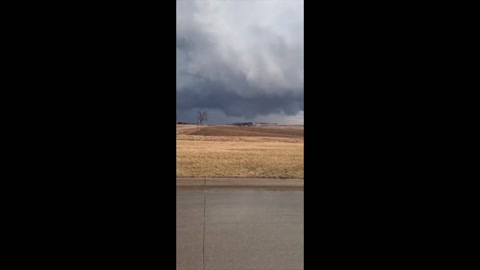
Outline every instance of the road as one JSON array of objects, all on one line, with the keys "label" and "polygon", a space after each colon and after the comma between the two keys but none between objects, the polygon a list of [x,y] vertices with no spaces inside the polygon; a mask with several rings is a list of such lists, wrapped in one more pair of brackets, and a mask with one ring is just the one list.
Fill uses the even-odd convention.
[{"label": "road", "polygon": [[304,235],[303,212],[304,206],[303,201],[304,193],[302,188],[198,188],[177,187],[177,270],[190,269],[303,269],[303,251]]}]

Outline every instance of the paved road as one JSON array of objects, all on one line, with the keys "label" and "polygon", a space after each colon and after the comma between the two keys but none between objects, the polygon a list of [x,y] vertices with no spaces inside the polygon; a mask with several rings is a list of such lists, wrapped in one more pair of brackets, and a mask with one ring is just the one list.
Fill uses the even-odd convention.
[{"label": "paved road", "polygon": [[303,269],[303,234],[304,230],[303,219],[303,188],[195,188],[177,187],[177,270],[190,269]]}]

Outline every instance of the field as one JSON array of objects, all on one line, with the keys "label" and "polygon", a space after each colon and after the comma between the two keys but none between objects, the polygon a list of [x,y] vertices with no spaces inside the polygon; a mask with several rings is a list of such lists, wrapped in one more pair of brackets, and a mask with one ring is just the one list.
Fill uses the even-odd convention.
[{"label": "field", "polygon": [[304,179],[303,151],[304,147],[303,126],[279,126],[257,127],[243,127],[221,126],[204,127],[199,129],[195,126],[177,126],[177,177],[251,177],[274,178],[289,178]]},{"label": "field", "polygon": [[236,137],[241,136],[245,136],[252,137],[250,136],[261,137],[286,137],[303,138],[304,130],[296,128],[287,128],[265,127],[234,127],[221,126],[217,127],[213,127],[205,128],[194,132],[190,135],[216,136],[232,136]]}]

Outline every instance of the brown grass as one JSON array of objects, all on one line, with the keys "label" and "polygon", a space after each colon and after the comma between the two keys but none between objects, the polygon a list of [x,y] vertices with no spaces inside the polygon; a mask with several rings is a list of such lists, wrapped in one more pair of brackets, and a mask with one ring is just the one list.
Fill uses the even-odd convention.
[{"label": "brown grass", "polygon": [[214,136],[244,136],[267,137],[304,137],[304,130],[297,128],[286,128],[264,127],[228,127],[222,126],[220,127],[207,127],[194,132],[190,133],[191,135]]},{"label": "brown grass", "polygon": [[[273,178],[291,178],[304,179],[304,159],[303,155],[304,145],[303,136],[295,135],[291,133],[284,133],[280,136],[274,134],[267,137],[261,137],[257,135],[235,136],[220,127],[208,127],[201,130],[210,135],[206,136],[183,134],[177,134],[177,177],[250,177]],[[210,134],[221,134],[229,134],[225,136],[214,136]],[[239,134],[243,132],[240,127]],[[193,134],[198,134],[196,130]]]}]

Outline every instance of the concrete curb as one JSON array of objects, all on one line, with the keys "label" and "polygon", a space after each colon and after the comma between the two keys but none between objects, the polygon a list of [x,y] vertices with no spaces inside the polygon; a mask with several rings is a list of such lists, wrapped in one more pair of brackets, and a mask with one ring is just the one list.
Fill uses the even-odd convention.
[{"label": "concrete curb", "polygon": [[176,178],[176,186],[183,187],[206,187],[204,186],[213,187],[304,187],[304,179],[278,179],[256,178]]}]

